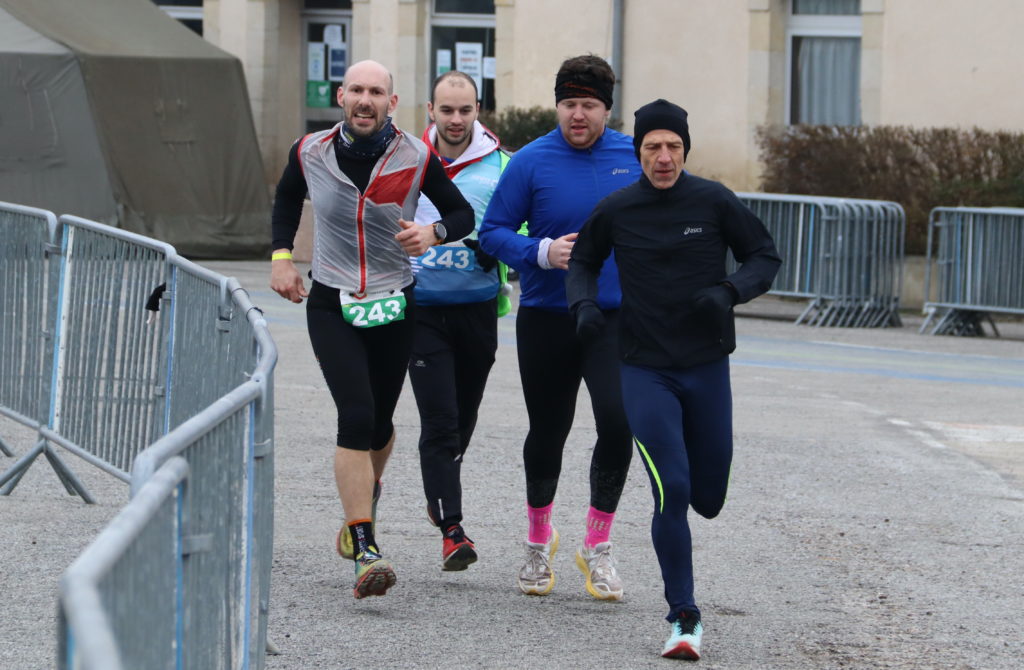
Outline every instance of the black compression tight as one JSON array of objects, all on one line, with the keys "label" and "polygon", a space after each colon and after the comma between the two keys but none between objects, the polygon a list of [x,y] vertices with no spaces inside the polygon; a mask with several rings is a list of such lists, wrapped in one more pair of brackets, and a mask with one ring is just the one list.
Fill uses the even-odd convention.
[{"label": "black compression tight", "polygon": [[413,340],[415,308],[411,287],[404,290],[407,306],[404,320],[370,328],[357,328],[344,321],[339,302],[339,291],[314,281],[307,301],[307,322],[310,340],[338,412],[337,446],[359,450],[382,449],[387,445],[394,431],[392,418],[404,382]]},{"label": "black compression tight", "polygon": [[553,501],[561,468],[564,445],[572,426],[580,382],[585,380],[590,396],[596,424],[597,438],[590,467],[591,505],[602,512],[615,512],[627,476],[632,454],[632,439],[622,404],[617,343],[617,310],[605,312],[607,326],[597,341],[585,347],[576,337],[574,317],[565,312],[555,312],[521,306],[517,315],[517,343],[521,380],[530,425],[524,448],[528,504],[532,507],[545,507]]}]

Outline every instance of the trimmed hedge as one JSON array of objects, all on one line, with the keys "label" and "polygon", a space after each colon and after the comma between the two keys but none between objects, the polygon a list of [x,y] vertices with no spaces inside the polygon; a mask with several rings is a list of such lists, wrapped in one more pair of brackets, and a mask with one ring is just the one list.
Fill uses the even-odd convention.
[{"label": "trimmed hedge", "polygon": [[496,134],[501,141],[503,147],[512,151],[517,150],[534,139],[543,135],[552,130],[557,124],[557,116],[554,108],[545,108],[537,106],[528,109],[513,107],[506,108],[499,113],[491,111],[483,112],[480,118],[481,123]]},{"label": "trimmed hedge", "polygon": [[760,127],[756,135],[764,168],[761,187],[765,192],[863,198],[896,201],[903,206],[907,215],[907,254],[924,254],[926,250],[928,213],[935,206],[1024,207],[1024,133],[938,128],[918,129],[899,126],[823,126],[797,125],[785,127]]},{"label": "trimmed hedge", "polygon": [[[516,151],[531,141],[549,132],[557,126],[557,113],[553,107],[549,108],[536,106],[529,108],[508,107],[500,112],[486,111],[481,113],[480,121],[501,139],[502,147],[510,151]],[[613,117],[609,121],[608,126],[616,130],[621,130],[624,124],[621,119]]]}]

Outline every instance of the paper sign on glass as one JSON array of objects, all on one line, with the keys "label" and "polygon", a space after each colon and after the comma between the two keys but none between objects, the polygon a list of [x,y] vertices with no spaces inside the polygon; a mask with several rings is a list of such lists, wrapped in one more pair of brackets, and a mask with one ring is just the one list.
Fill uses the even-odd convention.
[{"label": "paper sign on glass", "polygon": [[329,77],[330,81],[342,81],[347,68],[347,53],[345,47],[336,47],[332,46],[329,50]]},{"label": "paper sign on glass", "polygon": [[457,42],[455,45],[455,68],[473,78],[478,90],[482,90],[482,77],[483,43],[473,43]]},{"label": "paper sign on glass", "polygon": [[325,65],[324,42],[309,42],[308,47],[307,74],[306,79],[315,81],[324,79],[324,69]]},{"label": "paper sign on glass", "polygon": [[342,34],[342,25],[330,24],[324,27],[324,42],[333,48],[341,47],[343,45]]},{"label": "paper sign on glass", "polygon": [[435,76],[439,76],[442,74],[451,70],[452,51],[448,49],[439,49],[436,51],[437,63],[437,67]]}]

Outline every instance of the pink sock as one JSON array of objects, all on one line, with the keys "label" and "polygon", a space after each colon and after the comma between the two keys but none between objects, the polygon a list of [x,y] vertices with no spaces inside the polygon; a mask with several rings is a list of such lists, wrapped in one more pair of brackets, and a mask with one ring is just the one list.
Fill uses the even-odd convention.
[{"label": "pink sock", "polygon": [[551,533],[551,517],[553,502],[548,505],[540,508],[535,508],[528,505],[528,541],[534,543],[545,543],[549,541]]},{"label": "pink sock", "polygon": [[610,532],[615,514],[603,512],[593,507],[590,507],[587,514],[586,525],[587,531],[584,543],[586,547],[593,547],[600,543],[609,541]]}]

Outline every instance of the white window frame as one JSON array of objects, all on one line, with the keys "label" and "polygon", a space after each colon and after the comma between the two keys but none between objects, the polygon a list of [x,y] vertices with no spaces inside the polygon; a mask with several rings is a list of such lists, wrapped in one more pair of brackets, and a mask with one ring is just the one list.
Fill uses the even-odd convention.
[{"label": "white window frame", "polygon": [[[431,21],[433,26],[433,20],[440,17],[447,21],[439,25],[459,27],[495,27],[495,14],[452,12],[436,12],[436,0],[429,0]],[[453,23],[447,22],[448,19],[459,21],[465,21],[468,23]],[[489,25],[479,23],[480,21],[489,22]]]},{"label": "white window frame", "polygon": [[433,28],[438,27],[471,28],[496,29],[496,14],[434,12],[435,2],[430,0],[430,11],[426,33],[427,37],[424,41],[426,45],[425,64],[422,81],[423,89],[429,92],[435,77],[432,67],[435,47],[433,43]]},{"label": "white window frame", "polygon": [[863,39],[862,15],[829,15],[793,14],[793,1],[789,0],[787,6],[785,76],[785,125],[791,125],[792,113],[793,83],[792,79],[793,57],[793,41],[795,37],[834,37]]}]

